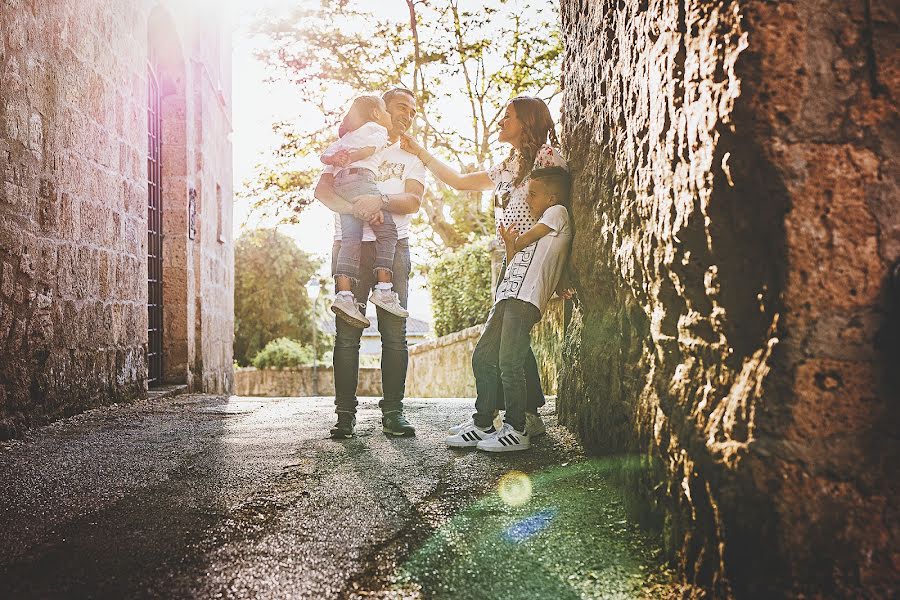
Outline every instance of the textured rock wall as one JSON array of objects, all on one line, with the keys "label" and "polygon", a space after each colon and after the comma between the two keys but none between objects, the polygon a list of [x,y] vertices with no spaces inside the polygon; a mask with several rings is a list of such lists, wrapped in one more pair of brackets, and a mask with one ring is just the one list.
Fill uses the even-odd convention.
[{"label": "textured rock wall", "polygon": [[561,420],[573,427],[599,452],[644,454],[648,469],[630,481],[633,491],[661,517],[665,539],[685,579],[721,597],[761,598],[824,594],[828,597],[888,597],[895,591],[898,526],[895,477],[889,476],[896,459],[897,356],[888,349],[886,322],[898,309],[887,301],[887,271],[900,254],[897,163],[898,23],[896,4],[877,1],[562,1],[565,42],[563,138],[576,178],[574,259],[580,299],[569,329],[558,404]]},{"label": "textured rock wall", "polygon": [[[230,56],[227,34],[207,17],[201,35],[190,24],[190,11],[180,9],[159,20],[169,1],[128,0],[112,3],[95,0],[33,2],[6,0],[0,3],[0,437],[18,434],[26,427],[95,406],[140,396],[146,390],[147,292],[147,67],[151,22],[162,24],[158,42],[181,66],[166,75],[164,137],[164,187],[167,366],[170,381],[191,382],[194,389],[225,392],[231,384],[232,280],[231,242]],[[188,237],[188,188],[197,189],[199,234],[193,241]],[[216,185],[223,199],[217,210]],[[217,228],[226,234],[219,242]]]},{"label": "textured rock wall", "polygon": [[[234,373],[234,394],[241,396],[289,397],[302,396],[300,397],[325,396],[334,392],[334,373],[332,367],[319,367],[316,374],[312,367],[279,370],[275,369],[267,369],[259,370],[252,367],[237,369]],[[359,396],[378,396],[382,394],[380,368],[359,368],[359,383],[357,391]]]}]

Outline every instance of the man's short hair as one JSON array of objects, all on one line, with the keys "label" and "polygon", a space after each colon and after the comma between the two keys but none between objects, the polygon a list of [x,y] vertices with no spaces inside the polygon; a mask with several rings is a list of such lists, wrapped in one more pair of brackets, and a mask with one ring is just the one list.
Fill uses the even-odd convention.
[{"label": "man's short hair", "polygon": [[406,88],[400,87],[395,87],[385,92],[382,96],[382,100],[387,104],[394,100],[397,96],[402,95],[407,95],[412,99],[415,104],[416,100],[416,95],[410,90]]},{"label": "man's short hair", "polygon": [[571,175],[562,167],[555,166],[550,167],[535,169],[530,173],[530,180],[539,180],[546,186],[550,194],[556,196],[558,203],[568,208],[571,188]]}]

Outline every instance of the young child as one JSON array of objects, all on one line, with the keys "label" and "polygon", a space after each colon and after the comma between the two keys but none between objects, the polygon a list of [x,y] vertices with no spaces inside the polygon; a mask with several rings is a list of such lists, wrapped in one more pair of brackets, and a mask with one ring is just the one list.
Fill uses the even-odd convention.
[{"label": "young child", "polygon": [[[526,391],[524,364],[529,352],[531,329],[539,320],[562,275],[571,246],[572,232],[568,210],[570,176],[562,167],[549,167],[531,171],[526,200],[530,212],[539,222],[521,236],[514,226],[498,228],[506,246],[508,267],[497,290],[495,302],[472,358],[477,394],[472,421],[461,426],[457,434],[447,438],[446,443],[452,447],[472,447],[491,452],[523,451],[531,446],[525,425]],[[497,431],[492,423],[497,405],[498,383],[502,385],[506,409],[504,425]]]},{"label": "young child", "polygon": [[[340,139],[328,147],[321,157],[322,163],[334,167],[334,186],[336,193],[352,204],[360,196],[381,194],[377,186],[377,173],[382,161],[381,152],[389,143],[388,131],[392,124],[391,118],[382,99],[376,96],[361,96],[354,100],[339,129]],[[361,248],[365,222],[350,214],[341,214],[341,242],[335,274],[336,298],[330,310],[353,326],[365,329],[370,323],[361,310],[352,290],[359,279]],[[406,319],[408,312],[401,306],[392,284],[392,269],[398,237],[397,229],[390,212],[383,211],[383,223],[369,224],[376,238],[374,267],[377,282],[369,301],[395,315]]]}]

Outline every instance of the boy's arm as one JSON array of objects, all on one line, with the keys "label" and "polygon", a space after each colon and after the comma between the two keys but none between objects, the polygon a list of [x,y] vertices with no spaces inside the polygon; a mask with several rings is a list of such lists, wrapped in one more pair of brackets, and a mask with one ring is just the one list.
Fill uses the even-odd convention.
[{"label": "boy's arm", "polygon": [[517,235],[517,231],[514,226],[506,228],[501,224],[499,226],[501,237],[503,238],[507,252],[507,263],[509,263],[515,254],[553,231],[547,224],[539,223],[522,235]]}]

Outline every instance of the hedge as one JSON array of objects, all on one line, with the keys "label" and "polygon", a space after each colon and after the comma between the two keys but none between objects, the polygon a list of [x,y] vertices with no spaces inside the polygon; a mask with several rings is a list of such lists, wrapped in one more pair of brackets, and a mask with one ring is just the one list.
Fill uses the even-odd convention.
[{"label": "hedge", "polygon": [[477,324],[485,323],[491,304],[491,255],[488,246],[490,238],[470,243],[445,255],[429,272],[428,280],[432,301],[435,334],[440,336],[455,332]]}]

